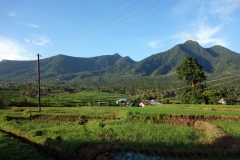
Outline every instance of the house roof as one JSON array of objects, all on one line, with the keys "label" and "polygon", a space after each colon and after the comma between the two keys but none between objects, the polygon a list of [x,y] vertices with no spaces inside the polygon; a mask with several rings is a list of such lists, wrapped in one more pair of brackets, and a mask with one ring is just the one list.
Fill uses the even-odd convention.
[{"label": "house roof", "polygon": [[141,102],[145,105],[153,105],[162,104],[154,99],[152,100],[145,100]]},{"label": "house roof", "polygon": [[127,102],[127,99],[126,98],[123,98],[118,100],[114,101],[116,102],[123,102],[121,101]]},{"label": "house roof", "polygon": [[144,101],[140,102],[143,103],[145,105],[150,105],[152,104],[148,101]]},{"label": "house roof", "polygon": [[107,104],[109,102],[96,102],[99,104]]}]

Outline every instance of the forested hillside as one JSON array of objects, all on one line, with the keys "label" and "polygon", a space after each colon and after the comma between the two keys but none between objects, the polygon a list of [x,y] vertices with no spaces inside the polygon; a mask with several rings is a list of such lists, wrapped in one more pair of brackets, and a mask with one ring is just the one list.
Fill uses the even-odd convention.
[{"label": "forested hillside", "polygon": [[[90,58],[74,57],[63,55],[58,55],[45,59],[41,59],[40,67],[41,77],[42,80],[50,82],[75,82],[84,80],[86,78],[102,76],[100,77],[126,77],[151,76],[174,75],[176,67],[180,65],[185,56],[190,56],[196,58],[199,64],[202,65],[206,74],[213,75],[236,74],[240,69],[240,54],[234,52],[221,46],[215,46],[208,48],[204,48],[194,41],[189,41],[175,46],[167,51],[155,54],[152,55],[138,62],[133,61],[130,57],[122,57],[117,53],[110,55],[104,55]],[[19,82],[32,82],[36,81],[37,69],[37,65],[36,60],[28,61],[22,61],[4,60],[0,62],[0,83]]]}]

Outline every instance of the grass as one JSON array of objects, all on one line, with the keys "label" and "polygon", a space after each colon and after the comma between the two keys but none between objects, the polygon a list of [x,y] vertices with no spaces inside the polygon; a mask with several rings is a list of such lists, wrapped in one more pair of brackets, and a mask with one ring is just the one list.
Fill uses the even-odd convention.
[{"label": "grass", "polygon": [[[142,148],[151,148],[161,150],[177,150],[181,149],[185,150],[194,149],[194,148],[199,149],[204,148],[203,142],[205,139],[205,135],[201,132],[191,127],[180,126],[165,124],[160,124],[162,118],[170,114],[205,115],[209,115],[240,116],[240,112],[227,111],[190,109],[181,107],[177,108],[146,107],[142,108],[138,107],[102,107],[98,106],[88,107],[42,107],[42,112],[37,112],[37,107],[16,108],[16,107],[11,110],[0,110],[1,114],[0,121],[0,129],[2,129],[24,137],[35,143],[43,145],[45,148],[47,153],[56,153],[63,159],[76,156],[78,149],[85,146],[96,146],[100,144],[120,146],[127,146],[139,150]],[[235,138],[240,139],[240,126],[238,122],[220,121],[211,121]],[[29,109],[31,109],[31,116],[39,118],[28,119],[30,115]]]},{"label": "grass", "polygon": [[229,135],[234,138],[240,140],[240,123],[235,121],[224,121],[217,120],[213,121],[210,121],[215,124],[219,127]]},{"label": "grass", "polygon": [[[117,100],[121,98],[128,98],[129,96],[130,95],[122,94],[116,94],[101,92],[95,92],[83,91],[85,92],[71,93],[60,93],[52,94],[44,96],[41,97],[41,102],[46,106],[75,106],[86,106],[92,105],[90,106],[96,105],[96,102],[101,101],[106,101],[112,104]],[[29,98],[28,101],[32,103],[37,103],[37,99],[35,98]]]},{"label": "grass", "polygon": [[[22,112],[7,111],[2,117],[0,123],[0,128],[24,137],[36,143],[46,146],[48,151],[54,150],[61,154],[61,157],[68,158],[74,154],[81,146],[85,146],[101,144],[111,144],[128,146],[132,148],[156,148],[166,150],[172,150],[181,149],[185,150],[195,148],[203,148],[202,142],[205,138],[203,133],[191,127],[177,126],[166,124],[155,124],[154,120],[142,118],[144,119],[137,121],[129,119],[128,112],[124,111],[127,109],[122,107],[123,111],[117,110],[113,110],[114,107],[82,107],[78,108],[43,108],[43,116],[35,119],[28,120],[26,113]],[[58,139],[62,139],[61,143],[58,143]],[[34,112],[33,116],[38,113],[39,112]]]},{"label": "grass", "polygon": [[216,115],[233,116],[240,116],[240,112],[232,111],[226,111],[210,110],[212,109],[205,110],[191,109],[179,107],[178,109],[176,106],[176,108],[152,107],[143,107],[145,108],[137,107],[109,107],[109,109],[112,109],[122,111],[144,112],[149,113],[153,113],[170,114],[175,114],[192,115]]},{"label": "grass", "polygon": [[196,108],[194,109],[200,108],[198,109],[206,108],[217,109],[221,108],[222,109],[226,108],[229,109],[240,109],[240,105],[213,105],[197,104],[165,104],[162,106],[167,107],[174,107],[172,108],[176,107],[189,108]]},{"label": "grass", "polygon": [[[155,107],[151,106],[147,107],[132,107],[106,106],[102,107],[98,106],[83,106],[81,107],[43,107],[41,108],[42,112],[40,112],[41,114],[60,115],[67,115],[78,116],[83,114],[84,115],[91,115],[95,116],[97,115],[93,113],[98,113],[97,117],[98,116],[104,115],[106,114],[110,114],[110,112],[116,112],[116,114],[123,114],[127,112],[138,112],[153,113],[170,114],[191,115],[206,115],[227,116],[240,116],[240,111],[235,111],[229,110],[231,111],[225,110],[212,110],[211,108],[202,110],[198,109],[191,108],[175,107],[176,108]],[[18,109],[26,110],[24,112],[26,116],[30,114],[29,112],[31,108],[32,114],[32,115],[40,113],[36,111],[39,109],[36,107],[15,107],[16,111]],[[21,112],[15,112],[13,113],[10,110],[11,114],[15,114],[18,115],[18,113],[22,116]],[[7,114],[9,111],[2,112],[2,110],[0,110],[0,112]]]},{"label": "grass", "polygon": [[19,159],[35,160],[48,159],[50,160],[52,158],[47,157],[42,153],[38,152],[33,146],[23,143],[11,137],[4,133],[0,132],[0,159],[14,160]]}]

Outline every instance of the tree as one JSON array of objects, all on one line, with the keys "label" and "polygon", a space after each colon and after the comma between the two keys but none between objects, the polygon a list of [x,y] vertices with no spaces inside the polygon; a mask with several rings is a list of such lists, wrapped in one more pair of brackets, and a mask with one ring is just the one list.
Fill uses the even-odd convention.
[{"label": "tree", "polygon": [[197,63],[197,59],[189,56],[185,56],[182,64],[176,68],[176,72],[178,76],[178,79],[183,80],[185,81],[187,85],[191,85],[192,87],[193,92],[195,89],[196,84],[203,82],[207,78],[204,73],[203,71],[203,67]]}]

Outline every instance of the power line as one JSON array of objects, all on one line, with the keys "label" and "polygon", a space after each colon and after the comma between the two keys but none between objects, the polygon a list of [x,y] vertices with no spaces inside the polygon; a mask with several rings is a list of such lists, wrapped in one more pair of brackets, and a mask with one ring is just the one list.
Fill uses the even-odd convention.
[{"label": "power line", "polygon": [[[207,81],[204,82],[198,83],[197,82],[196,86],[202,84],[211,83],[209,82],[214,82],[226,79],[240,76],[240,74],[237,74],[239,75],[225,77],[220,79],[217,79],[205,82]],[[193,87],[190,85],[187,86],[174,89],[171,90],[174,90],[178,90],[190,87]],[[166,91],[170,91],[170,90],[166,90]]]},{"label": "power line", "polygon": [[171,2],[173,0],[170,0],[166,2],[148,11],[144,13],[129,20],[121,24],[106,31],[100,34],[99,34],[96,36],[92,38],[90,38],[90,39],[83,42],[68,49],[69,50],[74,48],[78,46],[94,39],[113,30],[121,26],[134,20],[146,14],[159,8],[162,7],[167,4]]},{"label": "power line", "polygon": [[[228,76],[220,79],[216,79],[206,82],[202,82],[195,85],[206,84],[207,83],[219,81],[227,79],[236,77],[240,76],[240,74],[233,76]],[[190,87],[193,87],[190,85],[187,86],[178,88],[175,88],[174,90],[174,88],[170,90],[166,90],[159,92],[153,92],[149,94],[156,94],[164,92],[172,91],[175,90],[174,91]],[[209,88],[211,87],[205,87],[204,89],[199,89],[201,90],[203,90]],[[230,80],[232,81],[228,81],[227,83],[234,81],[236,80]]]},{"label": "power line", "polygon": [[159,0],[155,0],[142,7],[132,12],[121,18],[120,18],[117,20],[99,29],[89,34],[74,42],[67,46],[71,46],[70,45],[78,42],[96,33],[104,29],[105,28],[110,26],[120,21],[121,20],[122,20],[137,12],[142,10],[147,7],[158,1]]},{"label": "power line", "polygon": [[135,1],[136,0],[132,0],[132,1],[123,6],[109,14],[100,19],[93,23],[89,25],[83,29],[77,32],[76,34],[77,34],[91,27],[100,22],[114,14],[119,11],[126,7]]},{"label": "power line", "polygon": [[[232,80],[218,84],[212,85],[214,86],[204,87],[206,88],[196,90],[196,91],[200,91],[204,90],[218,86],[220,86],[220,85],[228,83],[233,82],[237,80],[240,80],[240,78],[237,79],[233,80]],[[191,92],[190,92],[184,94],[189,94],[194,93],[192,90]]]}]

